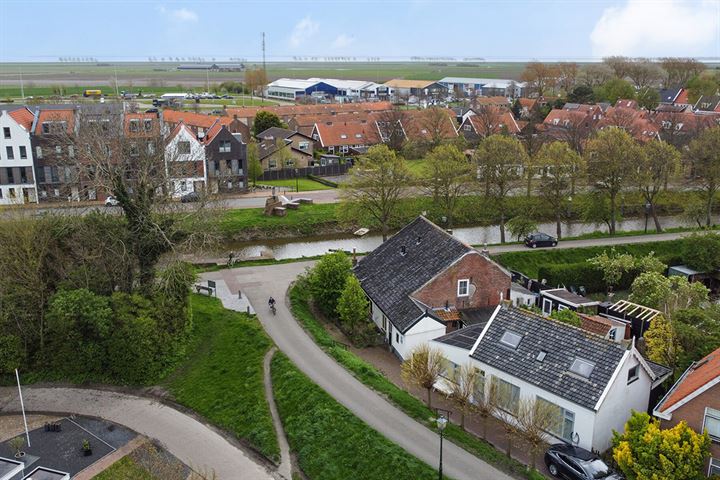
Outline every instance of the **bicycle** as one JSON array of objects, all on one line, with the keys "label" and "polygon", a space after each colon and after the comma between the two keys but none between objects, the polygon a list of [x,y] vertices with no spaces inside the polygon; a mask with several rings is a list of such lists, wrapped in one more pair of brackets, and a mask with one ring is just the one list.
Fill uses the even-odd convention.
[{"label": "bicycle", "polygon": [[276,316],[276,308],[274,304],[271,304],[270,306],[270,310],[274,316],[275,314]]}]

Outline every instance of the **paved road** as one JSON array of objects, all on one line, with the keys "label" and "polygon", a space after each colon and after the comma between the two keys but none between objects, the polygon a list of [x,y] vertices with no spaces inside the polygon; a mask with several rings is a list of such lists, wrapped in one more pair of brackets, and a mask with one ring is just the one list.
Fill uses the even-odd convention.
[{"label": "paved road", "polygon": [[[212,429],[191,417],[163,404],[148,399],[114,392],[71,388],[43,388],[27,387],[22,390],[27,411],[69,413],[101,417],[128,427],[148,437],[159,440],[171,453],[184,463],[198,469],[204,468],[213,469],[221,480],[272,480],[274,476]],[[0,389],[0,413],[19,411],[19,402],[16,389],[4,387]]]},{"label": "paved road", "polygon": [[[273,316],[267,307],[267,299],[271,296],[277,299],[283,299],[291,282],[313,262],[298,262],[287,264],[259,267],[249,267],[203,274],[204,279],[224,280],[236,295],[239,287],[255,308],[261,323],[280,349],[304,372],[316,383],[365,422],[413,455],[435,468],[438,464],[439,442],[438,435],[405,414],[371,389],[354,378],[351,374],[322,351],[297,323],[284,302],[278,302],[277,315]],[[446,442],[444,450],[444,473],[457,480],[510,480],[510,477],[450,442]]]}]

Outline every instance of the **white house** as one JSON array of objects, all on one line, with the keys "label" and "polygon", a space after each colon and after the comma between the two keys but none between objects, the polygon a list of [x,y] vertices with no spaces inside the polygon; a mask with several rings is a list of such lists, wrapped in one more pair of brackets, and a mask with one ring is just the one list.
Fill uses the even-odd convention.
[{"label": "white house", "polygon": [[384,334],[385,340],[397,356],[404,360],[416,346],[443,335],[448,331],[476,321],[482,311],[494,306],[510,296],[510,274],[481,253],[455,238],[425,218],[420,216],[361,260],[353,270],[370,301],[372,320]]},{"label": "white house", "polygon": [[189,127],[180,121],[166,139],[165,154],[165,161],[168,180],[168,187],[173,197],[180,197],[191,192],[201,192],[208,183],[204,144],[200,141]]},{"label": "white house", "polygon": [[37,187],[34,173],[33,154],[30,133],[35,115],[25,107],[16,108],[8,110],[1,110],[0,118],[0,205],[6,205],[32,203],[38,203]]},{"label": "white house", "polygon": [[[499,407],[512,414],[516,413],[520,399],[530,399],[551,404],[556,413],[556,421],[548,433],[552,438],[602,452],[610,447],[613,430],[621,431],[632,410],[647,411],[651,392],[672,374],[670,369],[644,359],[633,345],[627,348],[574,326],[541,317],[520,309],[498,307],[488,322],[456,331],[429,342],[432,346],[441,349],[451,370],[467,362],[482,372],[476,395],[489,395],[491,383],[496,383]],[[441,390],[446,389],[452,375],[448,375],[435,386]]]}]

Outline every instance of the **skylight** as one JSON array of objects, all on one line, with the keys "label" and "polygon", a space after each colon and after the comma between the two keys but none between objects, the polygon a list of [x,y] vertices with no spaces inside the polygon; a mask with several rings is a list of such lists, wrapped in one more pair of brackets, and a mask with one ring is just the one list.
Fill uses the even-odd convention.
[{"label": "skylight", "polygon": [[585,378],[589,378],[595,366],[595,364],[589,361],[576,357],[573,362],[570,368],[570,371]]},{"label": "skylight", "polygon": [[517,348],[522,338],[522,336],[508,330],[509,331],[505,331],[500,340],[500,343],[510,348],[515,349]]},{"label": "skylight", "polygon": [[546,356],[547,352],[545,351],[540,351],[537,356],[536,359],[537,361],[542,362]]}]

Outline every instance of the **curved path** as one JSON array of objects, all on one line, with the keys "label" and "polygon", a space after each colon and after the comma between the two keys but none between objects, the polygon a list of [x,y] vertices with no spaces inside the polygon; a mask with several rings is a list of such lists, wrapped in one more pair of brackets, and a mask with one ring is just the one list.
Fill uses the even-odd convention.
[{"label": "curved path", "polygon": [[[293,317],[287,306],[282,302],[278,302],[277,314],[272,316],[266,304],[269,296],[279,299],[285,298],[289,285],[313,262],[298,262],[268,266],[250,267],[204,273],[202,279],[224,280],[235,296],[220,295],[221,300],[230,300],[237,295],[238,289],[250,300],[263,326],[278,346],[298,367],[327,392],[365,422],[410,453],[433,467],[437,467],[439,460],[439,439],[437,434],[408,416],[373,390],[361,383],[317,346]],[[456,480],[510,480],[510,477],[450,442],[445,442],[443,456],[444,473]]]},{"label": "curved path", "polygon": [[[27,411],[70,413],[100,417],[128,427],[146,436],[160,441],[168,451],[184,463],[195,468],[204,468],[215,471],[219,479],[270,480],[275,477],[263,466],[258,464],[245,453],[208,426],[181,412],[161,403],[145,398],[108,391],[67,388],[43,388],[27,387],[22,390]],[[20,406],[16,388],[2,387],[0,391],[0,413],[18,413]]]}]

